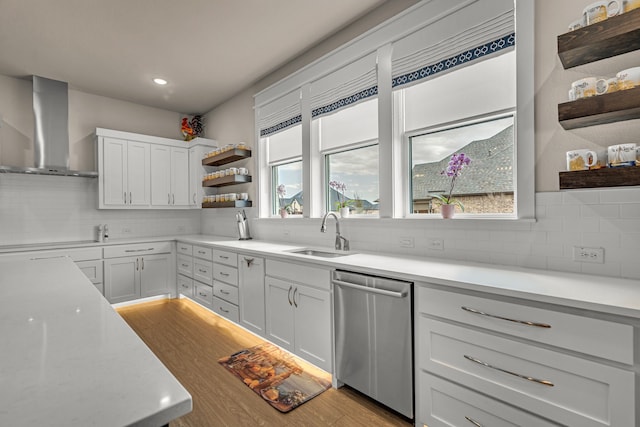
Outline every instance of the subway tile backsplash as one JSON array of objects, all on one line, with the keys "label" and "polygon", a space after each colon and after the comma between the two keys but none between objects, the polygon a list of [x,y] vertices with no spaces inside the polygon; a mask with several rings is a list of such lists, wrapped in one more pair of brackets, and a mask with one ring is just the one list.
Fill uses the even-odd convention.
[{"label": "subway tile backsplash", "polygon": [[[640,278],[640,188],[625,188],[537,193],[536,198],[536,222],[517,221],[413,219],[405,220],[349,218],[342,223],[343,234],[350,239],[352,250],[381,252],[402,255],[478,262],[558,271],[577,272],[609,277]],[[109,223],[111,239],[205,233],[237,238],[234,209],[178,210],[97,210],[98,180],[87,178],[0,174],[0,245],[7,245],[95,239],[95,227],[99,224]],[[327,233],[320,233],[320,219],[253,219],[250,224],[252,235],[256,238],[288,243],[332,248],[336,232],[331,218]],[[573,262],[573,246],[603,247],[605,252],[603,265]],[[403,247],[399,239],[413,238],[413,247]],[[434,249],[431,243],[435,239],[442,240],[442,249]],[[246,213],[252,218],[256,208],[248,208]]]}]

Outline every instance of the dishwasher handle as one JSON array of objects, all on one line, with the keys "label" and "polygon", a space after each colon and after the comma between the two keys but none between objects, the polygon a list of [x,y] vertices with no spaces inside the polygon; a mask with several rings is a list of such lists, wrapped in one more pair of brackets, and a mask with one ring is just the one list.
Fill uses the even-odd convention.
[{"label": "dishwasher handle", "polygon": [[334,279],[331,282],[335,285],[346,287],[358,290],[365,292],[383,295],[398,298],[403,298],[407,296],[408,292],[406,291],[400,291],[400,292],[377,288],[373,288],[352,283]]}]

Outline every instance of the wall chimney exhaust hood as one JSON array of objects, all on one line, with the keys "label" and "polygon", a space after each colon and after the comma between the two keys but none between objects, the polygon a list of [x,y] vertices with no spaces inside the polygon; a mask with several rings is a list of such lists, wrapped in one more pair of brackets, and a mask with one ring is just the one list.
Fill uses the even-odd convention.
[{"label": "wall chimney exhaust hood", "polygon": [[98,173],[94,171],[75,171],[69,169],[69,142],[68,119],[68,83],[37,76],[33,76],[34,141],[34,167],[0,166],[0,173],[16,173],[89,177],[97,177]]}]

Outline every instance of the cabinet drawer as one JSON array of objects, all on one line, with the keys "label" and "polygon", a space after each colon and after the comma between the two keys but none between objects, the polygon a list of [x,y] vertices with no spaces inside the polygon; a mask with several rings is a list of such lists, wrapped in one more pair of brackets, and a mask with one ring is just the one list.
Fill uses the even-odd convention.
[{"label": "cabinet drawer", "polygon": [[496,400],[424,372],[420,372],[418,379],[418,386],[416,407],[417,419],[416,425],[434,427],[467,426],[471,427],[475,425],[497,427],[516,427],[520,426],[537,427],[558,427],[559,425],[542,419]]},{"label": "cabinet drawer", "polygon": [[9,253],[0,255],[3,259],[20,260],[30,260],[54,258],[67,257],[71,258],[74,262],[90,260],[102,260],[102,247],[88,247],[86,248],[79,248],[61,249],[37,251],[21,252]]},{"label": "cabinet drawer", "polygon": [[193,277],[194,270],[193,261],[192,257],[181,255],[177,255],[177,267],[178,273],[189,277]]},{"label": "cabinet drawer", "polygon": [[194,299],[201,303],[205,304],[209,307],[211,307],[213,300],[213,290],[211,286],[210,286],[195,282],[193,289],[194,293],[193,295]]},{"label": "cabinet drawer", "polygon": [[213,304],[212,308],[214,312],[225,318],[235,323],[239,323],[239,316],[238,307],[223,300],[217,297],[213,297]]},{"label": "cabinet drawer", "polygon": [[[418,311],[426,314],[491,330],[604,358],[632,365],[634,358],[633,346],[634,342],[632,326],[588,317],[533,307],[525,305],[428,288],[420,286],[418,290]],[[535,326],[521,322],[529,322],[546,325],[551,327]]]},{"label": "cabinet drawer", "polygon": [[635,376],[633,372],[499,337],[431,319],[421,314],[418,320],[418,363],[419,368],[476,390],[484,394],[525,409],[531,413],[540,414],[561,424],[588,427],[620,426],[635,425]]},{"label": "cabinet drawer", "polygon": [[146,255],[164,253],[171,253],[171,242],[153,242],[149,243],[109,246],[104,248],[104,258],[114,258],[130,256]]},{"label": "cabinet drawer", "polygon": [[212,256],[212,249],[210,248],[199,246],[195,246],[194,244],[193,249],[193,256],[199,258],[211,261],[213,259]]},{"label": "cabinet drawer", "polygon": [[219,281],[214,280],[213,285],[213,292],[215,296],[226,301],[235,305],[238,305],[238,288]]},{"label": "cabinet drawer", "polygon": [[194,287],[193,280],[189,278],[182,275],[178,275],[177,282],[178,293],[188,297],[193,297],[193,291]]},{"label": "cabinet drawer", "polygon": [[199,281],[207,284],[212,285],[213,279],[213,263],[209,261],[202,260],[195,258],[197,259],[193,259],[193,278]]},{"label": "cabinet drawer", "polygon": [[180,254],[191,256],[193,255],[193,245],[186,243],[181,242],[177,242],[177,253]]},{"label": "cabinet drawer", "polygon": [[76,264],[85,275],[92,283],[96,284],[103,283],[103,260],[94,260],[92,261],[84,261],[76,262]]},{"label": "cabinet drawer", "polygon": [[213,269],[213,278],[234,286],[238,287],[238,272],[236,268],[231,267],[215,263]]},{"label": "cabinet drawer", "polygon": [[234,267],[237,267],[237,256],[235,253],[216,249],[213,249],[213,261],[219,263],[220,263]]},{"label": "cabinet drawer", "polygon": [[266,262],[266,276],[275,277],[315,287],[324,290],[330,290],[330,271],[325,269],[315,267],[268,259]]}]

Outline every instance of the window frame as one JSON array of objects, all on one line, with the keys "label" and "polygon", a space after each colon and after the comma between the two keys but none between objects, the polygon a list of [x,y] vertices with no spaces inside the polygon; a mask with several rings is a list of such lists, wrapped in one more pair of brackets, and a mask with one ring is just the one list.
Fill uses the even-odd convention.
[{"label": "window frame", "polygon": [[[279,207],[279,203],[278,198],[276,187],[276,177],[275,168],[286,165],[299,162],[301,163],[301,167],[303,167],[303,160],[301,156],[291,157],[293,158],[282,159],[276,162],[271,163],[267,164],[270,171],[269,188],[269,193],[271,197],[269,197],[270,202],[269,207],[270,217],[279,217],[278,211]],[[295,217],[303,217],[299,214],[290,214],[290,216]],[[301,190],[304,196],[304,189],[302,188]],[[304,173],[303,176],[303,180],[302,184],[304,185]],[[275,209],[277,205],[278,209]]]}]

